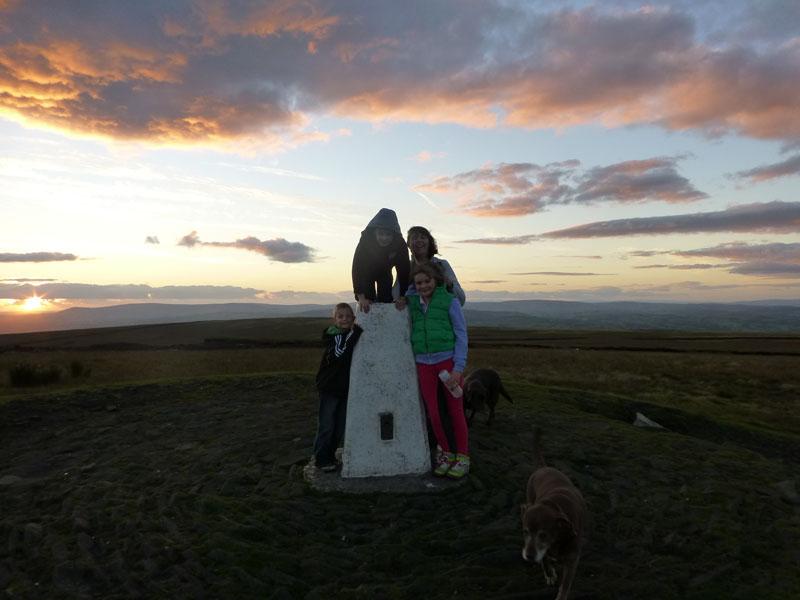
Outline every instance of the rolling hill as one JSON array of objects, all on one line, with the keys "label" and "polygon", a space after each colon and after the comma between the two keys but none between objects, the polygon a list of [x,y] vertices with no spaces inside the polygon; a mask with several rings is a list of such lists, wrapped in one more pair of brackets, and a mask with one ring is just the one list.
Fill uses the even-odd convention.
[{"label": "rolling hill", "polygon": [[[693,304],[626,302],[595,303],[539,300],[522,300],[498,302],[468,302],[464,310],[469,325],[500,327],[641,330],[731,331],[800,333],[800,301],[767,303],[697,303]],[[288,317],[328,317],[332,308],[327,305],[285,305],[242,303],[191,305],[144,303],[98,308],[72,308],[57,312],[34,314],[0,313],[0,334],[66,330],[153,324]]]}]

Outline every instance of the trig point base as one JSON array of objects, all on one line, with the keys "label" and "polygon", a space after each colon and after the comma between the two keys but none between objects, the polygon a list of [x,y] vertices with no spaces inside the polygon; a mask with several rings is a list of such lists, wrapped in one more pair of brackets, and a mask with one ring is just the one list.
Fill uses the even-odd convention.
[{"label": "trig point base", "polygon": [[417,381],[416,366],[410,340],[410,310],[398,311],[393,304],[372,304],[368,313],[358,312],[356,321],[364,330],[354,350],[351,368],[346,427],[341,478],[350,478],[425,474],[430,472],[431,466],[424,411]]}]

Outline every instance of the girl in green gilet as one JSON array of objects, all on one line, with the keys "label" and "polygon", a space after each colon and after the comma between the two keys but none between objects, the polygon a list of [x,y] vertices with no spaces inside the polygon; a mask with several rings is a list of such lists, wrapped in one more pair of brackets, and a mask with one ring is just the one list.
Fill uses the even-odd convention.
[{"label": "girl in green gilet", "polygon": [[[416,360],[421,391],[427,407],[434,434],[442,451],[437,458],[434,470],[436,475],[460,479],[468,473],[470,462],[468,455],[468,432],[461,397],[454,396],[453,391],[458,389],[462,381],[467,355],[467,333],[465,319],[459,302],[455,296],[446,290],[443,273],[435,264],[429,263],[416,266],[413,273],[413,282],[419,295],[408,296],[408,304],[411,310],[413,325],[411,339]],[[448,411],[453,425],[456,449],[450,447],[439,416],[437,394],[441,371],[450,373],[444,381]]]}]

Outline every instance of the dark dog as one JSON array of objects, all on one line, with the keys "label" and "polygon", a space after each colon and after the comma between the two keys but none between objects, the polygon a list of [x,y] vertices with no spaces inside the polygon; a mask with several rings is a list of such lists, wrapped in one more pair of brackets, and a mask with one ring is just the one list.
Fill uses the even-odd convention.
[{"label": "dark dog", "polygon": [[546,466],[540,447],[541,429],[537,426],[534,431],[534,460],[535,470],[528,480],[526,494],[527,504],[521,506],[521,514],[524,539],[523,560],[541,563],[547,585],[554,585],[557,579],[556,566],[563,563],[562,578],[556,600],[567,600],[579,558],[586,510],[583,497],[566,475],[554,468]]},{"label": "dark dog", "polygon": [[503,387],[498,373],[490,369],[478,369],[465,378],[463,392],[465,410],[471,409],[471,413],[467,421],[470,426],[476,411],[482,411],[488,407],[489,416],[486,424],[491,425],[494,419],[494,411],[499,399],[499,395],[504,396],[510,402],[514,402]]}]

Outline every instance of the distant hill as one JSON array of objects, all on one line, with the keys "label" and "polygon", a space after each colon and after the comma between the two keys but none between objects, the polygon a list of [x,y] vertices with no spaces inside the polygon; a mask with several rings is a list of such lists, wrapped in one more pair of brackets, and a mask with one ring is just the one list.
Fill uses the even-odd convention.
[{"label": "distant hill", "polygon": [[268,318],[292,316],[307,316],[316,317],[331,315],[331,306],[310,304],[298,305],[280,305],[249,303],[235,303],[192,305],[148,303],[139,303],[97,308],[72,308],[57,312],[33,314],[16,314],[0,313],[0,333],[19,333],[39,331],[52,331],[153,324]]},{"label": "distant hill", "polygon": [[800,332],[800,305],[778,305],[711,303],[678,304],[670,303],[620,302],[595,303],[530,300],[466,304],[465,315],[470,325],[507,327],[636,330],[665,330],[771,332],[793,333]]},{"label": "distant hill", "polygon": [[[595,303],[539,300],[522,300],[498,302],[467,302],[465,316],[470,325],[481,326],[562,329],[669,330],[708,331],[769,332],[800,333],[800,301],[762,301],[755,303],[697,303],[693,304],[626,302]],[[331,313],[330,305],[284,305],[245,303],[186,305],[146,303],[97,308],[71,308],[59,312],[35,314],[0,313],[0,334],[83,329],[137,325],[289,317],[328,317]]]}]

